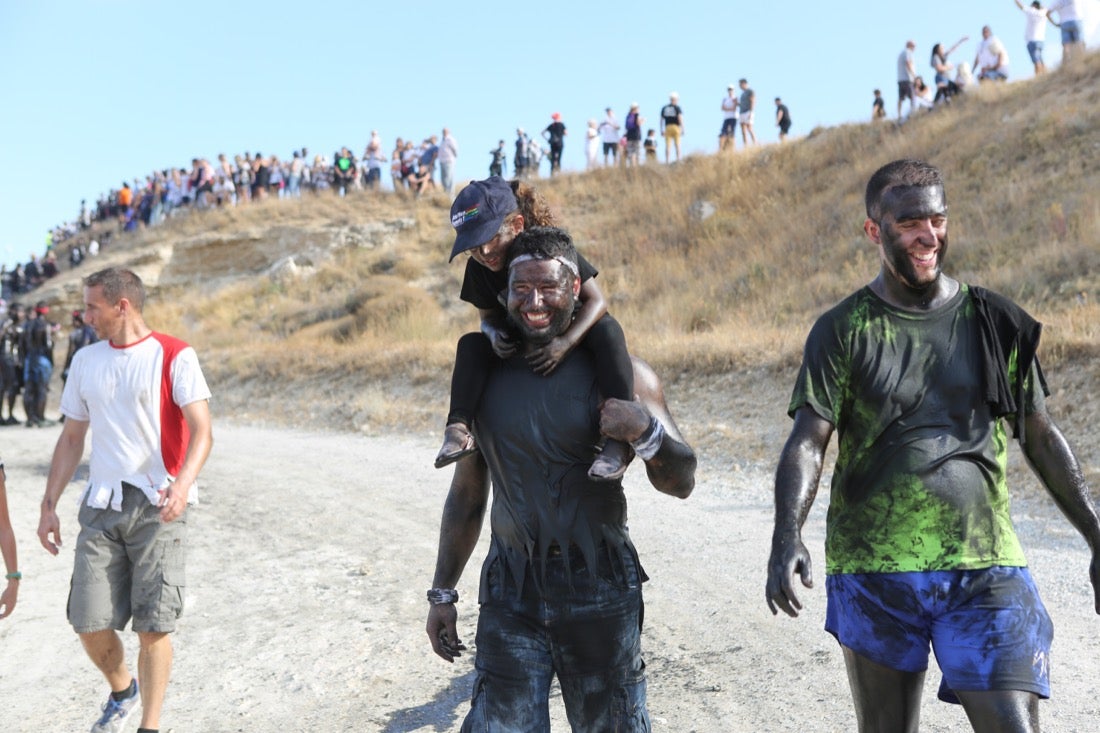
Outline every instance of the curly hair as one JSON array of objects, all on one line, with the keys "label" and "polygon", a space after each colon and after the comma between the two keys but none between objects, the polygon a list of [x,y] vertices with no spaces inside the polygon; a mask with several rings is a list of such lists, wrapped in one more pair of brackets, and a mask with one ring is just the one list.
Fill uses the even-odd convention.
[{"label": "curly hair", "polygon": [[518,180],[511,180],[510,185],[517,201],[519,213],[524,217],[525,227],[546,226],[552,226],[556,224],[555,218],[546,199],[529,183]]}]

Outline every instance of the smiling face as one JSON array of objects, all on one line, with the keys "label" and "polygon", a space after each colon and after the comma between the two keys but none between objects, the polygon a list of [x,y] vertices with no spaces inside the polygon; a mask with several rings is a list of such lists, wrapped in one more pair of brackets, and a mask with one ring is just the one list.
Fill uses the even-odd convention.
[{"label": "smiling face", "polygon": [[567,267],[557,260],[528,260],[514,264],[510,272],[507,304],[509,317],[529,344],[541,345],[549,342],[567,329],[571,322],[578,293],[580,289],[580,281]]},{"label": "smiling face", "polygon": [[947,213],[944,193],[942,186],[899,186],[886,191],[881,200],[881,215],[878,222],[868,218],[864,226],[866,233],[879,247],[883,276],[892,287],[910,291],[923,292],[935,285],[940,277],[948,243],[947,230]]},{"label": "smiling face", "polygon": [[506,219],[498,232],[489,240],[467,251],[474,260],[492,272],[500,272],[505,268],[507,251],[515,237],[524,230],[524,221],[523,216],[517,213]]}]

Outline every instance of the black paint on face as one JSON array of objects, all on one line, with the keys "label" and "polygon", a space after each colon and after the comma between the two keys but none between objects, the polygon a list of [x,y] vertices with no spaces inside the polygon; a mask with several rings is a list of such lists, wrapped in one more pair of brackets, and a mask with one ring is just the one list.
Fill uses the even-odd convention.
[{"label": "black paint on face", "polygon": [[942,186],[908,186],[895,188],[886,192],[881,201],[882,214],[879,223],[883,264],[887,275],[901,285],[922,292],[937,283],[940,276],[948,244],[947,229],[947,212]]},{"label": "black paint on face", "polygon": [[571,323],[576,297],[573,291],[573,278],[567,269],[559,262],[552,260],[538,260],[519,263],[513,266],[510,274],[508,296],[508,316],[528,344],[544,345],[563,333]]}]

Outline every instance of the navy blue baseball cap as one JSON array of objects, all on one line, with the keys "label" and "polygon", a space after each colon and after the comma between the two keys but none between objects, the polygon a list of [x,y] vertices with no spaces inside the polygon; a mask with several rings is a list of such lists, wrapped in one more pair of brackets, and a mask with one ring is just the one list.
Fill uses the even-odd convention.
[{"label": "navy blue baseball cap", "polygon": [[486,243],[496,235],[507,215],[518,210],[518,204],[510,184],[499,176],[493,176],[484,180],[471,182],[459,193],[451,207],[451,223],[457,233],[450,257],[452,261],[458,254]]}]

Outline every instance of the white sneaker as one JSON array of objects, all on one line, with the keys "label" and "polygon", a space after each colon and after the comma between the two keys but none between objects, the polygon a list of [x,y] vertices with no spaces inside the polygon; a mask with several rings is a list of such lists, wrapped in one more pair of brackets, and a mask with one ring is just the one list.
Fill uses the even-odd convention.
[{"label": "white sneaker", "polygon": [[102,709],[102,715],[92,727],[90,733],[121,733],[131,719],[128,715],[140,707],[140,694],[135,680],[134,685],[134,691],[132,695],[117,702],[111,694]]}]

